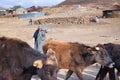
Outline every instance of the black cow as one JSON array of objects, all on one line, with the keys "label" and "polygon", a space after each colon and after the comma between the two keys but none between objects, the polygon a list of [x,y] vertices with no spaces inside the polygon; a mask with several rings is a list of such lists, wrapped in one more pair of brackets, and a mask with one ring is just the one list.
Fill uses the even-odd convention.
[{"label": "black cow", "polygon": [[101,66],[101,67],[96,77],[96,80],[103,80],[108,72],[109,74],[109,76],[110,80],[116,80],[115,73],[115,68],[117,69],[117,75],[120,76],[120,44],[119,44],[107,43],[109,44],[104,44],[105,49],[107,50],[110,56],[115,63],[115,66],[114,68],[110,68],[105,66]]},{"label": "black cow", "polygon": [[[54,78],[58,76],[49,76],[49,75],[45,70],[50,67],[52,67],[55,65],[50,65],[46,63],[50,57],[43,54],[40,54],[40,53],[36,51],[32,48],[25,42],[18,39],[9,38],[5,37],[0,37],[0,79],[5,80],[30,80],[32,75],[37,73],[36,71],[42,70],[43,71],[42,74],[38,74],[40,75],[44,75],[42,76],[42,80],[57,80],[57,78]],[[35,60],[39,60],[40,61],[39,65],[40,66],[36,68],[35,64],[33,67],[33,64],[37,61]],[[39,68],[41,69],[38,69]]]}]

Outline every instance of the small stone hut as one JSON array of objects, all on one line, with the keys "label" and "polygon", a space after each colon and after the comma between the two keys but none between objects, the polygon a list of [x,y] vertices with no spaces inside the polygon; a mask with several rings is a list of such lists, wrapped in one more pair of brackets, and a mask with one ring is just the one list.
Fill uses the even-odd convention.
[{"label": "small stone hut", "polygon": [[17,9],[16,10],[16,14],[23,14],[27,13],[27,10],[23,8],[19,8]]},{"label": "small stone hut", "polygon": [[120,18],[120,9],[115,9],[117,10],[104,10],[103,13],[103,17],[108,18]]}]

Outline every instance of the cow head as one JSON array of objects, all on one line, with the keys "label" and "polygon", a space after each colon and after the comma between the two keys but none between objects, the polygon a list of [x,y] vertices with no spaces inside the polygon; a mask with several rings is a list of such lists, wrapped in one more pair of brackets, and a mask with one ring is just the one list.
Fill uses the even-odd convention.
[{"label": "cow head", "polygon": [[57,74],[59,67],[58,69],[58,64],[57,60],[55,56],[55,52],[51,49],[48,49],[47,54],[46,52],[46,57],[47,57],[44,65],[43,65],[41,60],[38,60],[34,62],[33,66],[37,67],[38,69],[39,67],[38,73],[39,77],[43,80],[57,80]]},{"label": "cow head", "polygon": [[107,51],[103,46],[99,44],[99,45],[96,46],[92,48],[89,48],[89,52],[92,54],[94,54],[93,58],[94,56],[93,60],[94,58],[94,61],[102,65],[106,66],[110,68],[113,68],[115,63],[112,61]]}]

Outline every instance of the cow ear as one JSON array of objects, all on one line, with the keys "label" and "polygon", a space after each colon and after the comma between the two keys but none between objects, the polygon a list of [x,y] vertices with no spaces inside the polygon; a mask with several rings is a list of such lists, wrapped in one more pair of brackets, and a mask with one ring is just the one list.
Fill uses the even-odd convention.
[{"label": "cow ear", "polygon": [[33,66],[40,69],[43,67],[43,63],[42,60],[36,60],[35,62],[34,60]]},{"label": "cow ear", "polygon": [[88,53],[93,54],[94,54],[96,53],[96,49],[94,48],[89,48],[87,49]]},{"label": "cow ear", "polygon": [[87,48],[88,53],[92,53],[93,49],[92,51],[92,48]]}]

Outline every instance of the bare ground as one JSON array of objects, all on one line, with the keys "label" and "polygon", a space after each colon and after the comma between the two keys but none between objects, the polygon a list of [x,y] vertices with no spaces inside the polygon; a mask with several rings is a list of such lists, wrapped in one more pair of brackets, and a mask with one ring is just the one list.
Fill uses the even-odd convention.
[{"label": "bare ground", "polygon": [[[120,18],[112,18],[110,19],[104,19],[99,23],[95,23],[85,24],[77,25],[71,24],[73,25],[58,24],[46,24],[47,28],[48,28],[47,39],[52,38],[64,41],[74,42],[78,42],[94,46],[95,45],[99,43],[110,43],[108,42],[116,43],[120,44]],[[34,32],[38,25],[28,25],[28,19],[19,19],[13,18],[15,19],[8,18],[10,19],[0,19],[0,36],[5,36],[9,37],[18,38],[22,40],[27,42],[27,43],[33,47],[34,42],[33,37],[32,38]],[[84,79],[87,80],[93,80],[95,77],[99,68],[94,65],[92,65],[84,70],[83,75]],[[67,69],[62,69],[59,71],[58,78],[60,80],[64,80]],[[75,74],[73,74],[69,80],[78,80]],[[36,79],[32,78],[31,80],[35,80]],[[36,76],[32,76],[34,77]]]}]

